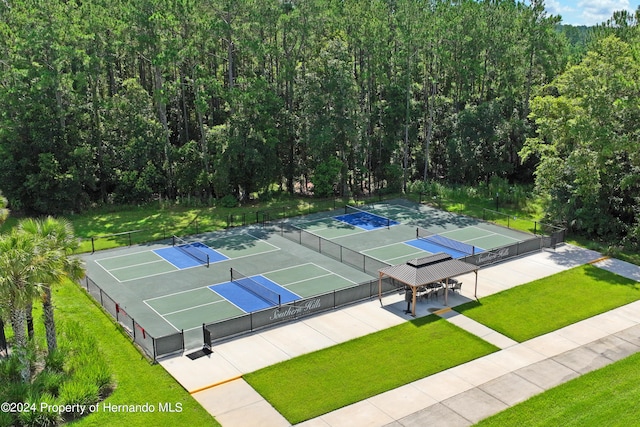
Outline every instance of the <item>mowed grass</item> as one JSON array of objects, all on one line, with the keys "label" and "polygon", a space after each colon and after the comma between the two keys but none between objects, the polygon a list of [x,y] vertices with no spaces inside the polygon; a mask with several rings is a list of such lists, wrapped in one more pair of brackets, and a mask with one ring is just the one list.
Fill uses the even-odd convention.
[{"label": "mowed grass", "polygon": [[608,366],[579,377],[488,418],[476,425],[480,427],[517,426],[521,427],[538,426],[574,426],[578,427],[589,426],[631,426],[638,425],[640,412],[637,407],[637,402],[640,395],[640,352]]},{"label": "mowed grass", "polygon": [[[249,224],[254,224],[262,217],[260,213],[268,211],[271,219],[294,216],[333,209],[349,202],[341,199],[329,200],[323,199],[313,200],[283,197],[283,199],[232,208],[217,206],[192,207],[168,204],[152,204],[136,207],[124,207],[110,206],[67,217],[73,223],[76,235],[83,239],[79,252],[89,252],[94,249],[99,250],[166,239],[173,235],[185,236],[224,229],[230,225],[237,226],[242,224],[242,218]],[[229,216],[233,216],[233,223],[229,223]]]},{"label": "mowed grass", "polygon": [[[219,426],[215,419],[159,365],[154,365],[144,358],[124,334],[81,288],[70,282],[66,282],[54,289],[53,301],[56,307],[56,318],[58,322],[72,321],[78,323],[90,334],[96,337],[100,351],[104,356],[112,372],[116,385],[115,389],[98,407],[98,411],[74,421],[72,425],[81,427],[94,426],[118,426],[136,427],[181,425],[188,426]],[[153,408],[154,412],[115,410],[120,405],[143,405],[147,403]],[[162,412],[160,408],[167,409],[172,408],[175,412]]]},{"label": "mowed grass", "polygon": [[403,385],[449,368],[497,351],[496,347],[434,315],[430,315],[332,347],[292,359],[246,375],[244,379],[285,417],[290,423],[295,424]]},{"label": "mowed grass", "polygon": [[522,342],[640,299],[640,283],[587,264],[483,298],[479,302],[474,301],[456,307],[455,310],[517,341]]}]

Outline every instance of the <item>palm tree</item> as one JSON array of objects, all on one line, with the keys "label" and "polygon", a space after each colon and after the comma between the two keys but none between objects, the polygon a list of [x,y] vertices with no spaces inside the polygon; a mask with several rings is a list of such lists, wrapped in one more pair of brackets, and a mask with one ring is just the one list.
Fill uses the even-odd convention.
[{"label": "palm tree", "polygon": [[13,229],[10,233],[0,236],[0,303],[9,314],[11,324],[14,334],[14,350],[20,363],[21,377],[24,382],[30,381],[30,365],[28,355],[28,341],[25,333],[26,307],[38,293],[38,287],[49,280],[59,269],[59,254],[43,250],[38,244],[37,239],[19,230]]},{"label": "palm tree", "polygon": [[53,251],[58,253],[57,261],[58,266],[47,280],[41,284],[38,289],[43,306],[43,319],[48,350],[50,354],[57,349],[57,340],[54,316],[54,307],[52,303],[52,297],[51,286],[59,283],[65,278],[77,281],[85,275],[80,260],[72,255],[80,244],[74,234],[72,224],[64,219],[56,219],[50,216],[43,219],[24,219],[17,225],[20,230],[30,235],[38,242],[41,252],[45,253]]}]

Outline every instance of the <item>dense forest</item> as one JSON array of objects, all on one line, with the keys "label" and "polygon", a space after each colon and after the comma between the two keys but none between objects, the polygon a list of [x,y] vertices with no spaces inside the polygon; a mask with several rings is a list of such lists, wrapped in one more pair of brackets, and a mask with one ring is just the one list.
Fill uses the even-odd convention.
[{"label": "dense forest", "polygon": [[606,24],[590,29],[561,26],[561,18],[546,14],[543,1],[475,0],[4,0],[0,4],[0,189],[14,210],[52,214],[75,212],[100,203],[140,203],[154,199],[198,198],[206,202],[226,197],[243,200],[263,191],[311,192],[317,196],[405,191],[435,181],[457,184],[472,184],[498,178],[514,182],[533,182],[557,202],[549,212],[553,219],[590,233],[640,238],[638,132],[639,15],[617,12]]}]

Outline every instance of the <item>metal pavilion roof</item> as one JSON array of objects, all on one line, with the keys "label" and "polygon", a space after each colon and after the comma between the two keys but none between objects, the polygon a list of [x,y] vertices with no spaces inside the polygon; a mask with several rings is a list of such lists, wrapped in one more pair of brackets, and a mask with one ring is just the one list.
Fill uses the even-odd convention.
[{"label": "metal pavilion roof", "polygon": [[438,253],[428,256],[410,260],[403,264],[386,267],[379,270],[379,274],[388,276],[410,286],[415,287],[423,286],[433,282],[441,281],[446,279],[478,270],[478,266],[455,259],[445,253]]}]

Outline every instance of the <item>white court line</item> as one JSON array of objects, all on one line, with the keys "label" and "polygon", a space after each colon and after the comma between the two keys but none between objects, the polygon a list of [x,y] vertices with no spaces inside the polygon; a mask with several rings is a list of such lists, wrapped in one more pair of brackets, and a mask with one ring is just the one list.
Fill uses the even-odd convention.
[{"label": "white court line", "polygon": [[162,315],[156,310],[148,304],[147,304],[146,300],[142,301],[154,312],[159,316],[172,327],[177,331],[180,332],[180,330],[174,325],[170,322]]},{"label": "white court line", "polygon": [[[151,301],[157,299],[159,299],[176,295],[182,294],[184,293],[197,291],[206,288],[213,285],[206,285],[197,288],[179,291],[172,293],[152,298],[145,300],[146,301]],[[219,282],[222,283],[226,283],[224,282]]]},{"label": "white court line", "polygon": [[[201,307],[214,304],[226,302],[237,308],[244,313],[249,313],[244,310],[211,288],[211,286],[217,285],[215,284],[205,286],[193,289],[176,292],[144,300],[143,302],[154,312],[177,331],[181,331],[168,320],[165,317],[173,314],[187,311]],[[221,300],[198,305],[183,309],[163,314],[161,314],[148,303],[150,301],[170,297],[189,292],[200,290],[205,288],[210,291],[221,297]],[[354,284],[358,283],[312,262],[295,266],[278,269],[259,274],[264,276],[270,273],[292,269],[307,265],[313,265],[328,272],[328,274],[320,275],[283,285],[272,281],[274,283],[301,298],[303,297],[288,289],[290,285],[312,280],[323,277],[334,276],[338,277],[350,283]],[[184,332],[201,328],[201,326],[197,326],[189,329],[184,329]]]},{"label": "white court line", "polygon": [[254,256],[276,252],[283,249],[277,247],[273,245],[272,245],[275,249],[257,253],[253,254],[244,255],[232,258],[227,256],[227,260],[224,260],[213,263],[216,264],[219,262],[223,262],[233,260],[241,259]]},{"label": "white court line", "polygon": [[[389,263],[389,260],[379,258],[369,254],[366,252],[373,251],[379,249],[397,245],[404,245],[415,249],[415,246],[410,245],[404,241],[403,242],[399,242],[368,249],[361,252],[371,258],[385,263]],[[408,256],[419,255],[424,253],[427,254],[431,253],[423,250],[418,251],[420,252],[413,252],[409,254],[397,257],[390,259],[392,260],[400,258],[405,258],[403,257]],[[415,240],[414,238],[410,240]]]},{"label": "white court line", "polygon": [[135,264],[127,266],[110,269],[110,271],[115,271],[132,268],[132,267],[136,267],[151,264],[164,262],[168,262],[166,260],[162,259],[158,259],[158,260]]},{"label": "white court line", "polygon": [[[360,231],[357,231],[353,233],[351,233],[347,235],[332,237],[330,238],[317,235],[315,236],[328,240],[332,240],[337,239],[354,236],[354,235],[366,233],[370,231],[375,231],[373,230],[368,230],[360,229]],[[310,234],[314,234],[315,235],[316,234],[312,233]],[[344,223],[347,224],[349,223]]]},{"label": "white court line", "polygon": [[[246,311],[229,300],[222,295],[217,292],[209,287],[207,288],[222,298],[222,301],[218,301],[221,302],[227,302],[233,306],[237,308],[244,313],[251,313]],[[212,286],[216,286],[214,285],[209,285]],[[238,287],[240,286],[236,285],[234,286],[238,286]]]},{"label": "white court line", "polygon": [[308,278],[301,280],[289,283],[286,285],[279,285],[286,288],[287,287],[291,285],[292,285],[304,282],[311,280],[316,280],[314,279],[330,276],[336,275],[335,274],[330,272],[330,273],[313,277],[312,278]]},{"label": "white court line", "polygon": [[247,233],[242,233],[249,236],[256,240],[263,242],[279,250],[281,249],[281,248],[265,240],[259,238],[253,235],[249,232],[245,232]]},{"label": "white court line", "polygon": [[[153,250],[149,249],[151,250],[144,250],[128,254],[118,255],[116,255],[108,257],[100,258],[99,261],[104,260],[114,259],[118,258],[129,257],[133,255],[139,254],[147,252],[151,252],[156,256],[161,259],[164,259]],[[172,246],[168,246],[166,247],[170,247]]]},{"label": "white court line", "polygon": [[[427,256],[431,254],[431,253],[424,251],[423,251],[419,253],[410,254],[405,257],[405,256],[398,257],[383,261],[389,263],[392,265],[396,265],[400,263],[404,263],[405,261],[409,259],[414,259],[410,257],[418,258]],[[396,260],[400,261],[401,262],[396,262]]]},{"label": "white court line", "polygon": [[[133,279],[119,280],[117,280],[121,283],[124,283],[133,281],[138,280],[149,278],[165,274],[174,273],[178,271],[182,271],[179,268],[174,266],[173,264],[169,263],[170,264],[174,267],[178,269],[176,270],[156,273],[144,276],[132,278]],[[201,267],[203,266],[198,266]],[[188,267],[191,268],[193,267]]]},{"label": "white court line", "polygon": [[[231,281],[226,282],[221,282],[203,286],[197,288],[179,291],[152,298],[145,300],[145,301],[151,301],[164,298],[171,297],[185,293],[191,292],[198,291],[202,289],[207,289],[215,293],[225,300],[224,296],[221,295],[211,289],[210,286],[214,286],[223,283],[227,283]],[[268,274],[274,272],[295,268],[305,265],[314,264],[312,263],[307,263],[296,266],[283,268],[284,269],[273,270],[269,272],[265,273],[259,273],[262,275]],[[329,270],[324,269],[328,272]],[[283,285],[278,284],[279,286]]]},{"label": "white court line", "polygon": [[[380,246],[373,248],[367,249],[361,252],[361,253],[366,254],[370,251],[373,251],[379,249],[402,244],[406,244],[404,241],[402,242],[398,242]],[[374,257],[372,256],[372,258],[376,258]],[[414,240],[416,239],[411,239]]]},{"label": "white court line", "polygon": [[99,263],[99,260],[95,260],[94,262],[98,265],[108,274],[115,280],[120,283],[122,283],[123,282],[116,277],[107,269]]},{"label": "white court line", "polygon": [[334,275],[343,279],[351,283],[359,283],[353,281],[334,272],[324,267],[313,262],[302,264],[295,266],[269,271],[270,272],[261,273],[262,276],[275,272],[283,271],[296,268],[307,265],[313,265],[317,267],[322,270],[326,271],[330,274],[315,276],[310,278],[304,279],[301,281],[295,282],[285,285],[277,284],[285,288],[291,284],[295,283],[299,283],[303,281],[312,280],[321,277],[325,277],[329,275]]},{"label": "white court line", "polygon": [[218,300],[220,301],[215,301],[207,303],[201,304],[186,308],[163,314],[163,316],[167,316],[178,313],[183,312],[202,307],[213,304],[224,302],[224,300]]},{"label": "white court line", "polygon": [[[281,269],[272,270],[268,272],[261,274],[268,274],[276,272],[288,270],[303,267],[301,266],[311,265],[315,265],[314,263],[310,262],[309,263],[299,264],[295,266],[281,268]],[[323,267],[317,266],[321,268]],[[330,271],[328,270],[324,269],[327,271]]]}]

